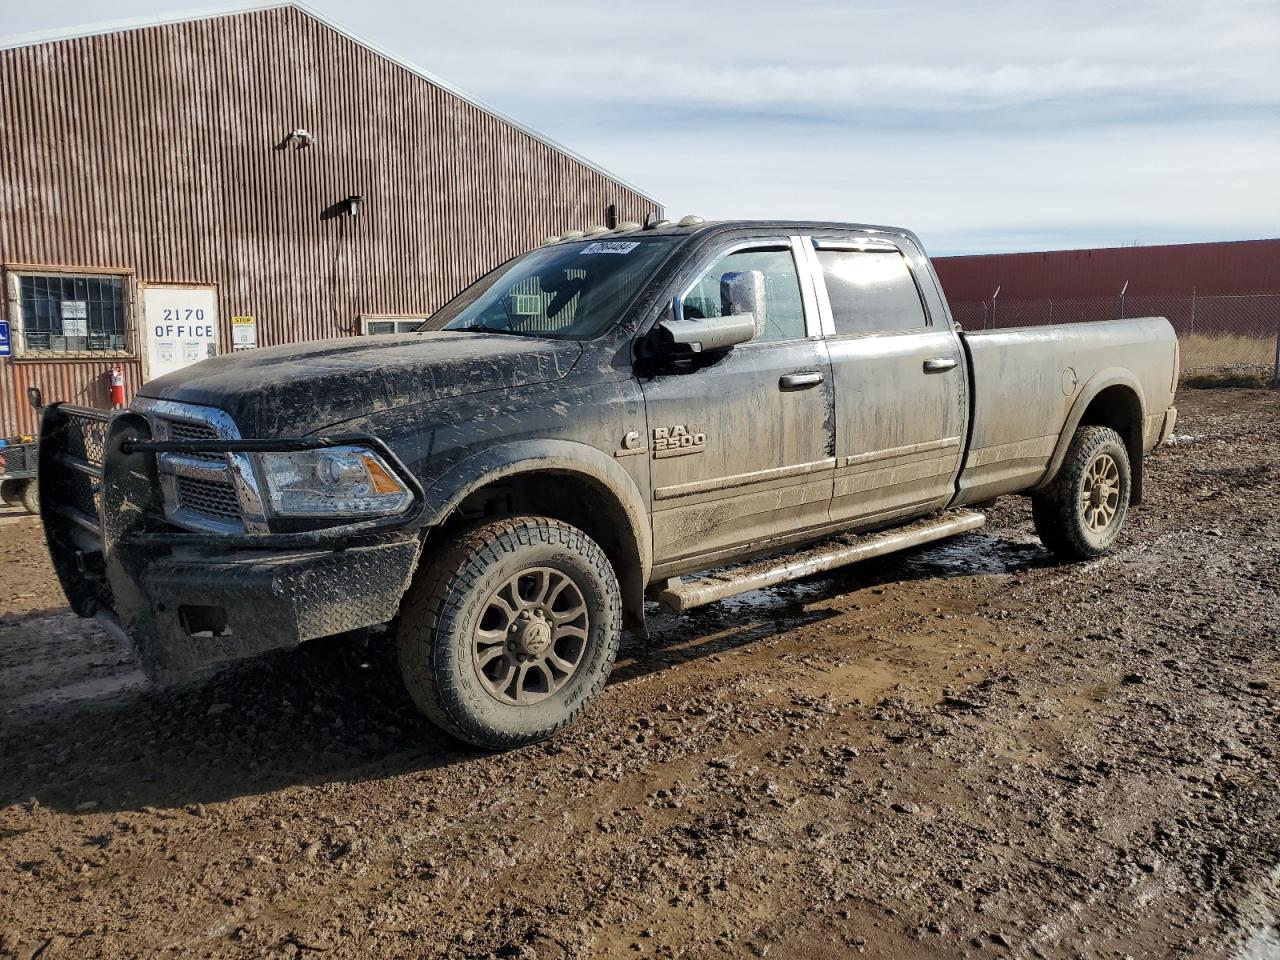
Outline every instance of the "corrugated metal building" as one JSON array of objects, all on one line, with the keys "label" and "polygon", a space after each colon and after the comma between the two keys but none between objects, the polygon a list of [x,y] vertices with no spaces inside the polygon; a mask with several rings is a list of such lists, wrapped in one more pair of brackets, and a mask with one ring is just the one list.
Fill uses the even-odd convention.
[{"label": "corrugated metal building", "polygon": [[1236,242],[1198,243],[944,257],[932,259],[950,302],[988,301],[999,287],[1001,298],[1027,300],[1050,298],[1079,299],[1116,296],[1127,282],[1131,295],[1147,297],[1186,296],[1194,289],[1202,296],[1280,292],[1280,238]]},{"label": "corrugated metal building", "polygon": [[47,399],[106,406],[110,370],[120,364],[129,394],[142,380],[214,352],[325,337],[386,332],[426,316],[479,274],[555,232],[660,212],[657,201],[589,162],[295,3],[90,28],[66,37],[32,37],[0,42],[0,253],[12,355],[0,360],[0,437],[35,430],[24,388],[38,384]]},{"label": "corrugated metal building", "polygon": [[971,330],[1109,319],[1126,316],[1158,315],[1167,317],[1183,342],[1183,370],[1213,367],[1260,366],[1280,362],[1280,238],[1248,241],[1091,249],[934,258],[934,263],[956,319]]}]

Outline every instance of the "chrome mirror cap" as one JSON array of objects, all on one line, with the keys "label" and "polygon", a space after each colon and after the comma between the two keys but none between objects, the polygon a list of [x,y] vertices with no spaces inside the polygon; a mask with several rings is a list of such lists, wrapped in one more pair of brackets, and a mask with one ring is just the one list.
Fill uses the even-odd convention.
[{"label": "chrome mirror cap", "polygon": [[665,321],[659,324],[662,345],[667,352],[676,355],[702,354],[726,350],[753,339],[756,334],[756,320],[750,314],[719,317]]}]

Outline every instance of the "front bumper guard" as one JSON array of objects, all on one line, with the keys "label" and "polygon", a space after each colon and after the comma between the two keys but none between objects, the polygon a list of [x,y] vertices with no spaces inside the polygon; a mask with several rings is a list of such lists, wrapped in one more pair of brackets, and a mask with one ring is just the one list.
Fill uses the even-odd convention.
[{"label": "front bumper guard", "polygon": [[219,664],[273,650],[292,649],[305,641],[387,622],[394,618],[416,563],[419,543],[416,538],[337,551],[241,551],[218,557],[172,558],[148,563],[138,598],[125,625],[149,674],[163,679],[197,674]]},{"label": "front bumper guard", "polygon": [[[129,635],[148,674],[168,679],[197,673],[216,664],[270,650],[293,647],[306,640],[383,623],[394,617],[414,570],[420,546],[417,529],[426,504],[421,484],[381,439],[358,433],[283,439],[153,440],[145,417],[125,410],[114,414],[56,403],[45,410],[40,447],[41,510],[52,560],[72,608],[82,617],[95,617]],[[412,503],[404,513],[304,531],[218,534],[174,530],[164,515],[154,454],[289,452],[350,444],[364,445],[377,452],[412,493]]]}]

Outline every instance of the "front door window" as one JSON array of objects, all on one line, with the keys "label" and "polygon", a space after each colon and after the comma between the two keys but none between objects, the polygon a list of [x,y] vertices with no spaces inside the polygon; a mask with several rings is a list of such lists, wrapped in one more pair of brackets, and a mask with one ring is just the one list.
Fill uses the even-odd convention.
[{"label": "front door window", "polygon": [[803,339],[806,335],[804,311],[798,274],[790,247],[774,249],[750,249],[731,252],[714,263],[699,279],[683,299],[684,317],[688,319],[718,317],[723,315],[726,308],[721,295],[721,281],[726,274],[759,270],[765,277],[765,326],[753,342],[764,342]]}]

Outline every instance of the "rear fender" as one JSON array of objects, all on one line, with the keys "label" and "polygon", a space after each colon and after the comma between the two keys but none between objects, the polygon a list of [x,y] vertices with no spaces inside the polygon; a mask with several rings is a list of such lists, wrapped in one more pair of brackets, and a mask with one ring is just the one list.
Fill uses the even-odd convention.
[{"label": "rear fender", "polygon": [[[1073,437],[1091,404],[1106,389],[1117,386],[1127,387],[1136,399],[1138,408],[1136,428],[1141,431],[1145,419],[1146,403],[1142,388],[1131,372],[1122,368],[1108,368],[1099,372],[1085,384],[1069,412],[1046,471],[1030,492],[1042,490],[1051,484],[1060,470]],[[1141,442],[1135,455],[1131,450],[1133,478],[1134,502],[1141,502]]]}]

